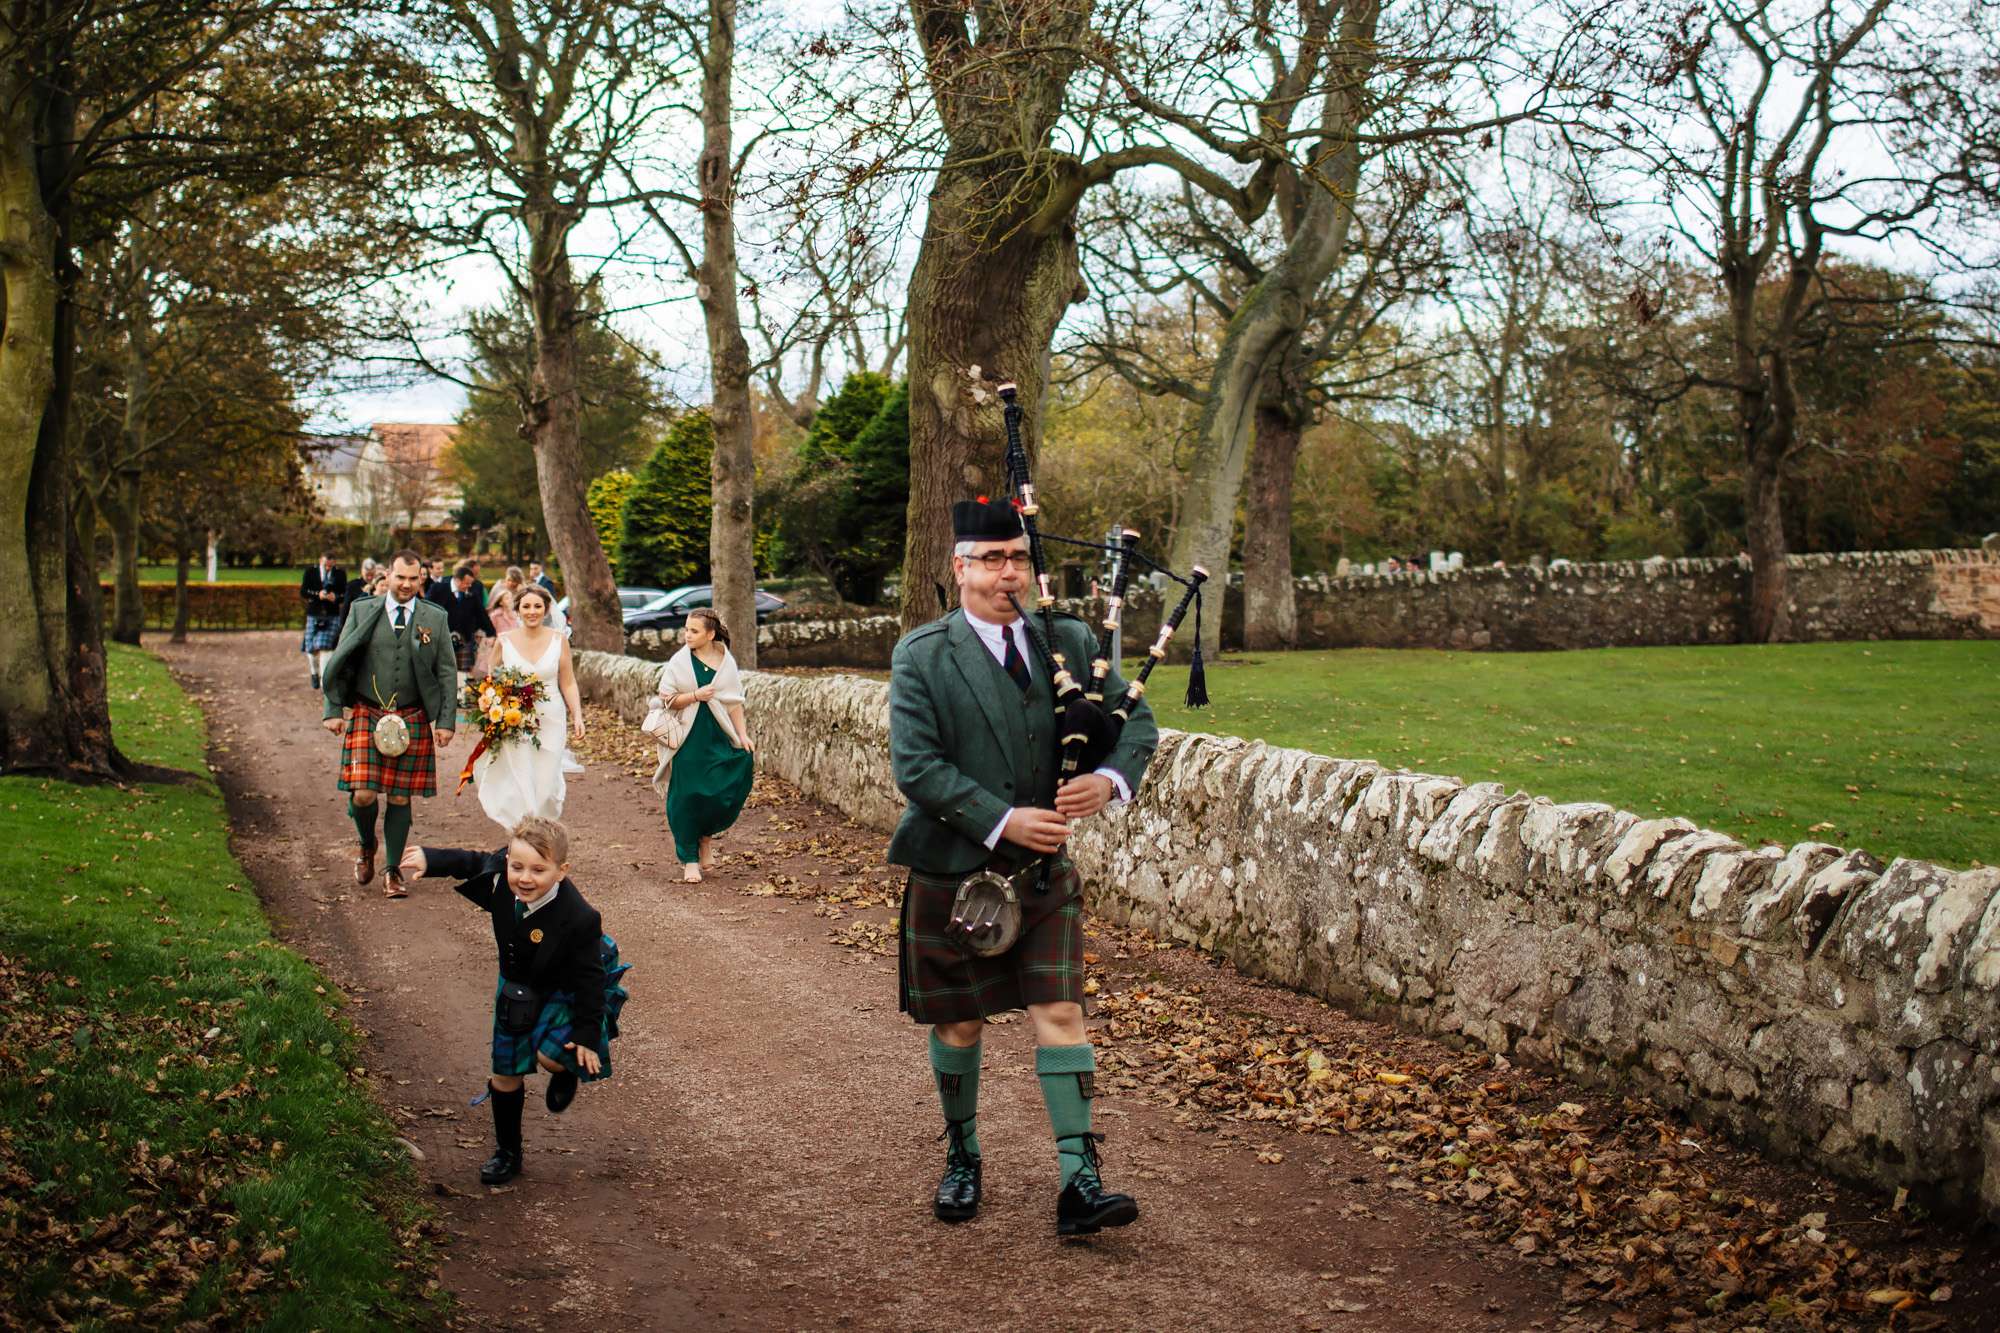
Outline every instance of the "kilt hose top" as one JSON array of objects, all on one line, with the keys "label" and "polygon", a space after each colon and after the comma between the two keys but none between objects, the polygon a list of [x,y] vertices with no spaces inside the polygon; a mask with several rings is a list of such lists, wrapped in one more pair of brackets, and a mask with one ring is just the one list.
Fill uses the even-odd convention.
[{"label": "kilt hose top", "polygon": [[[965,1021],[1032,1004],[1082,998],[1081,901],[1073,876],[1052,876],[1059,900],[1022,904],[1030,925],[1012,949],[991,959],[966,956],[949,940],[945,929],[958,879],[990,862],[1012,869],[1031,855],[1006,843],[990,851],[984,841],[1014,806],[1053,807],[1059,758],[1052,686],[1040,664],[1032,666],[1030,686],[1024,692],[981,641],[960,609],[903,637],[894,652],[890,690],[892,774],[908,803],[891,840],[887,860],[910,868],[899,935],[901,1007],[922,1023]],[[1152,715],[1142,700],[1106,762],[1136,792],[1158,738]],[[1074,668],[1091,661],[1096,645],[1087,625],[1073,616],[1052,617],[1057,648]],[[1106,697],[1120,695],[1125,685],[1113,666]]]}]

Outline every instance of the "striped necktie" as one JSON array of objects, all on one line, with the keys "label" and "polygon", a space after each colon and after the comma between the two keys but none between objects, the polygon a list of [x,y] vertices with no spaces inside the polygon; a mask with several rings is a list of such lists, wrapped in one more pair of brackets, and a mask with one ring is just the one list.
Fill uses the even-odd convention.
[{"label": "striped necktie", "polygon": [[1006,647],[1002,666],[1024,694],[1031,688],[1031,676],[1025,660],[1017,646],[1014,625],[1002,626]]}]

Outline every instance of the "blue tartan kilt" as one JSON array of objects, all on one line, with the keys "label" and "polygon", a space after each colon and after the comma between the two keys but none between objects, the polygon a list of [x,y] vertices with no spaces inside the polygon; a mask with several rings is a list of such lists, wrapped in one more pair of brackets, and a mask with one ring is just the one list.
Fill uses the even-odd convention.
[{"label": "blue tartan kilt", "polygon": [[329,616],[307,616],[300,652],[332,651],[337,645],[342,621],[339,614]]},{"label": "blue tartan kilt", "polygon": [[511,1033],[502,1026],[500,994],[506,979],[496,978],[491,1069],[497,1075],[527,1075],[538,1069],[537,1054],[545,1056],[588,1083],[611,1077],[610,1043],[619,1035],[618,1017],[629,995],[621,982],[630,965],[618,962],[615,940],[605,934],[599,949],[606,962],[603,1023],[597,1051],[602,1066],[598,1075],[585,1074],[578,1066],[574,1052],[565,1048],[572,1038],[574,996],[568,991],[554,991],[544,1001],[533,1028],[527,1033]]}]

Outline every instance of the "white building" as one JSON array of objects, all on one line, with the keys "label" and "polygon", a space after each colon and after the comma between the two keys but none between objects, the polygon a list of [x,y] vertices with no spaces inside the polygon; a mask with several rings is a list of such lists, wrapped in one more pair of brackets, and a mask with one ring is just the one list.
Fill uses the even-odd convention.
[{"label": "white building", "polygon": [[383,422],[374,424],[366,434],[314,436],[301,443],[309,482],[327,518],[375,527],[407,528],[413,519],[418,530],[450,528],[451,510],[458,502],[458,490],[444,475],[441,458],[456,429],[450,424]]}]

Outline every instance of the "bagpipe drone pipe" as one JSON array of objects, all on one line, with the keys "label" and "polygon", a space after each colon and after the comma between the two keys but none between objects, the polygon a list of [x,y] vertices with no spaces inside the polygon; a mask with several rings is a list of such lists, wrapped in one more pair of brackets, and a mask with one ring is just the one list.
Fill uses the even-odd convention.
[{"label": "bagpipe drone pipe", "polygon": [[[998,385],[1007,435],[1006,470],[1011,502],[1019,513],[1028,542],[1040,624],[1013,598],[1035,652],[1055,690],[1060,742],[1059,783],[1098,767],[1115,747],[1123,728],[1145,694],[1148,677],[1167,652],[1167,647],[1192,605],[1196,624],[1186,701],[1191,709],[1208,704],[1200,645],[1201,587],[1210,575],[1198,565],[1185,578],[1146,556],[1139,549],[1140,533],[1125,528],[1115,543],[1093,542],[1042,533],[1039,523],[1039,508],[1021,432],[1022,413],[1014,383]],[[1050,618],[1054,602],[1044,547],[1045,540],[1104,553],[1111,562],[1111,576],[1097,644],[1085,679],[1079,680],[1058,648]],[[1140,564],[1183,586],[1182,598],[1165,619],[1137,675],[1108,707],[1104,697],[1134,566]]]}]

